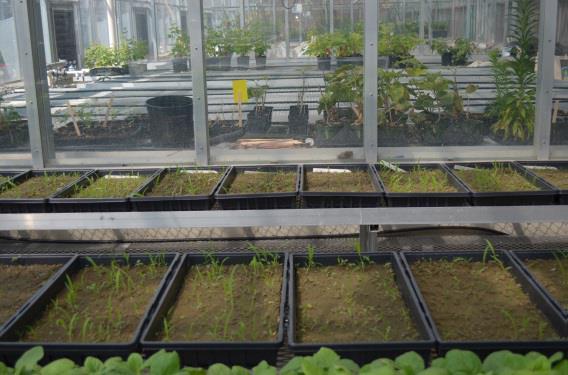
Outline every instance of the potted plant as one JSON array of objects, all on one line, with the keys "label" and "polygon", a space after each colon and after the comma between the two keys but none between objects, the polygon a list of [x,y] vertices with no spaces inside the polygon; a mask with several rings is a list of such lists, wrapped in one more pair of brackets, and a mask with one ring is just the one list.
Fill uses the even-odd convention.
[{"label": "potted plant", "polygon": [[247,131],[253,133],[259,133],[263,134],[267,132],[271,125],[273,108],[272,106],[266,106],[266,98],[269,87],[267,81],[263,84],[256,83],[254,87],[248,87],[248,94],[249,98],[254,98],[255,102],[255,105],[252,111],[247,114]]},{"label": "potted plant", "polygon": [[496,51],[489,54],[496,88],[496,101],[490,105],[486,112],[495,119],[492,130],[497,141],[503,144],[531,144],[534,133],[535,118],[536,78],[535,68],[536,64],[537,37],[534,25],[538,22],[537,7],[532,0],[516,0],[513,4],[514,10],[511,14],[513,24],[511,38],[516,47],[510,59],[501,59]]},{"label": "potted plant", "polygon": [[171,52],[173,56],[172,63],[174,72],[177,73],[187,71],[189,70],[188,60],[188,56],[190,52],[190,44],[189,37],[183,33],[180,27],[176,25],[172,25],[169,30],[168,34],[168,38],[174,42]]},{"label": "potted plant", "polygon": [[128,65],[129,74],[133,76],[138,76],[142,74],[147,71],[147,63],[143,61],[146,57],[148,52],[148,44],[144,41],[140,41],[132,39],[128,39],[126,42],[128,55],[126,60]]},{"label": "potted plant", "polygon": [[470,57],[474,50],[474,44],[468,40],[463,38],[459,38],[454,41],[453,45],[451,45],[445,41],[439,39],[432,41],[432,49],[441,55],[441,62],[443,66],[456,66],[467,65]]},{"label": "potted plant", "polygon": [[420,44],[420,39],[414,35],[408,34],[403,34],[395,33],[392,25],[388,24],[381,24],[379,30],[379,41],[378,48],[379,56],[388,56],[389,60],[389,66],[393,68],[420,68],[425,66],[412,55],[412,51]]},{"label": "potted plant", "polygon": [[316,57],[319,70],[326,71],[331,69],[331,56],[333,52],[332,39],[331,34],[313,34],[313,33],[309,35],[309,41],[306,48],[304,52],[306,55]]},{"label": "potted plant", "polygon": [[288,120],[290,133],[294,135],[305,136],[307,135],[308,126],[309,118],[309,107],[305,103],[306,81],[304,72],[302,72],[302,87],[298,93],[296,105],[291,105],[289,109]]},{"label": "potted plant", "polygon": [[219,59],[219,70],[227,71],[231,69],[231,62],[233,54],[235,51],[235,40],[231,36],[234,32],[235,28],[227,28],[222,32],[220,34],[221,37],[218,41],[217,47]]},{"label": "potted plant", "polygon": [[257,34],[255,33],[253,45],[253,49],[255,56],[256,68],[263,71],[266,67],[267,56],[267,52],[270,47],[270,45],[266,39],[265,34]]},{"label": "potted plant", "polygon": [[335,53],[337,58],[337,66],[340,67],[346,65],[363,65],[362,54],[364,45],[363,40],[363,35],[360,33],[355,31],[350,33],[335,33],[333,37]]},{"label": "potted plant", "polygon": [[17,110],[13,106],[7,105],[2,105],[5,101],[4,96],[9,92],[5,90],[0,93],[0,143],[6,148],[12,147],[16,148],[24,146],[29,143],[29,134],[27,128],[27,120],[23,119]]},{"label": "potted plant", "polygon": [[252,40],[251,31],[245,28],[243,29],[234,29],[233,34],[234,50],[237,55],[237,64],[239,69],[249,69],[250,58],[249,54],[253,48],[253,44]]},{"label": "potted plant", "polygon": [[86,48],[84,62],[85,66],[90,69],[89,75],[94,76],[105,76],[120,75],[124,74],[124,70],[122,66],[122,61],[118,58],[117,51],[113,48],[98,44],[94,44]]},{"label": "potted plant", "polygon": [[222,33],[213,29],[209,28],[207,31],[206,40],[206,44],[205,46],[207,55],[207,59],[206,61],[208,69],[213,70],[219,70],[219,52],[218,47],[221,42],[222,38]]},{"label": "potted plant", "polygon": [[389,70],[379,69],[378,74],[378,127],[378,146],[389,147],[405,146],[409,144],[409,139],[411,135],[408,131],[407,125],[409,114],[413,107],[411,99],[411,90],[407,82],[409,77],[405,70]]}]

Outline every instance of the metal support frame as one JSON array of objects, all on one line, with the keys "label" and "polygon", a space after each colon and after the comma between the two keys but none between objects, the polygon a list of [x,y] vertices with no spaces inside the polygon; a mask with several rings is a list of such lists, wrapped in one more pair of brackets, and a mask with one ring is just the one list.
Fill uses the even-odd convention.
[{"label": "metal support frame", "polygon": [[124,212],[25,214],[0,214],[0,231],[23,230],[69,230],[128,229],[225,228],[292,226],[321,226],[360,225],[363,238],[368,238],[371,231],[369,225],[430,225],[434,222],[438,225],[470,225],[508,223],[568,223],[568,210],[563,206],[553,206],[436,207],[366,208],[318,209],[302,209],[222,211]]},{"label": "metal support frame", "polygon": [[554,61],[556,37],[558,0],[540,1],[540,15],[538,44],[539,48],[538,57],[538,65],[536,95],[536,108],[534,136],[534,145],[536,149],[537,159],[542,160],[548,160],[550,156],[551,118],[553,93],[554,79]]},{"label": "metal support frame", "polygon": [[49,160],[54,158],[54,147],[47,77],[41,17],[41,8],[38,0],[19,0],[14,2],[15,14],[15,23],[20,62],[26,95],[26,104],[29,134],[32,158],[33,168],[43,168],[48,164]]},{"label": "metal support frame", "polygon": [[290,11],[289,6],[289,0],[284,0],[285,2],[284,23],[285,49],[286,60],[290,58],[290,28],[289,15]]},{"label": "metal support frame", "polygon": [[239,7],[239,16],[240,28],[243,29],[244,29],[246,23],[245,20],[245,0],[240,0]]},{"label": "metal support frame", "polygon": [[365,160],[369,163],[375,163],[378,157],[377,122],[377,117],[378,71],[377,67],[378,45],[379,7],[377,0],[365,0],[365,40],[364,63],[364,127],[363,132],[365,155]]},{"label": "metal support frame", "polygon": [[371,230],[371,226],[367,225],[361,225],[359,233],[359,239],[361,247],[361,251],[366,252],[372,252],[376,251],[377,247],[377,233]]},{"label": "metal support frame", "polygon": [[329,6],[330,18],[329,29],[330,33],[333,33],[335,31],[334,22],[334,0],[329,0]]},{"label": "metal support frame", "polygon": [[196,161],[197,165],[207,165],[209,162],[209,141],[208,118],[207,89],[207,84],[205,64],[203,16],[203,0],[189,0],[189,9],[191,9],[189,20],[189,26],[190,38],[192,42],[191,49],[191,56],[193,95],[193,112]]},{"label": "metal support frame", "polygon": [[156,0],[152,0],[151,17],[152,15],[152,30],[153,28],[151,35],[153,46],[153,56],[155,61],[158,61],[159,57],[159,49],[158,42],[159,44],[158,32],[157,15],[157,11]]}]

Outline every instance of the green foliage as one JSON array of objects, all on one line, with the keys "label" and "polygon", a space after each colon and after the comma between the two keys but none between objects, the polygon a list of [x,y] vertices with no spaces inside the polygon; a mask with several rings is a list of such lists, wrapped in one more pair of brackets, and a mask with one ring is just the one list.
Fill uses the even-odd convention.
[{"label": "green foliage", "polygon": [[235,50],[235,46],[234,39],[232,36],[235,32],[233,27],[229,25],[226,26],[228,27],[217,30],[211,28],[207,30],[206,37],[206,51],[208,56],[213,57],[217,57],[231,55]]},{"label": "green foliage", "polygon": [[85,66],[88,68],[122,66],[127,64],[132,61],[141,60],[145,58],[148,50],[147,45],[144,41],[138,41],[134,39],[122,39],[118,48],[113,48],[98,44],[94,44],[87,48],[85,52]]},{"label": "green foliage", "polygon": [[420,43],[420,39],[414,35],[410,34],[395,33],[393,24],[381,24],[379,30],[379,42],[378,47],[379,55],[384,56],[389,56],[397,59],[397,61],[393,64],[395,68],[400,67],[423,67],[423,64],[413,57],[412,52]]},{"label": "green foliage", "polygon": [[381,358],[361,367],[351,360],[342,358],[331,349],[322,348],[312,356],[296,357],[291,360],[278,372],[276,368],[263,361],[251,370],[238,366],[229,367],[223,364],[214,364],[207,369],[181,366],[179,355],[175,352],[160,351],[145,360],[138,353],[132,353],[126,361],[116,356],[103,362],[95,357],[87,357],[82,366],[67,359],[59,359],[43,367],[38,364],[44,355],[42,347],[34,347],[24,354],[17,362],[14,369],[0,363],[0,375],[50,375],[60,374],[65,375],[112,374],[135,375],[143,374],[160,375],[244,375],[248,374],[257,375],[337,375],[509,375],[568,375],[568,362],[560,352],[548,357],[533,351],[525,355],[516,354],[509,351],[500,351],[492,353],[483,361],[473,352],[455,349],[432,361],[431,366],[427,368],[423,358],[415,352],[409,352],[392,359]]},{"label": "green foliage", "polygon": [[255,108],[259,110],[264,108],[269,87],[268,82],[262,84],[255,82],[255,85],[247,88],[247,94],[249,98],[255,98]]},{"label": "green foliage", "polygon": [[536,62],[536,52],[537,38],[535,32],[538,19],[536,5],[532,0],[516,0],[512,14],[511,38],[517,47],[511,59],[500,59],[496,51],[489,54],[496,87],[496,100],[490,107],[488,112],[497,119],[492,128],[494,132],[502,136],[505,140],[510,139],[525,141],[533,135],[535,122],[536,76],[535,70]]},{"label": "green foliage", "polygon": [[[434,114],[439,122],[443,113],[460,114],[463,110],[463,102],[461,97],[455,88],[451,89],[452,81],[443,77],[440,73],[426,73],[422,77],[411,80],[413,87],[413,94],[415,97],[415,108],[427,114]],[[417,114],[418,117],[422,114]]]},{"label": "green foliage", "polygon": [[231,31],[231,35],[228,36],[233,40],[234,50],[238,55],[243,56],[248,54],[253,48],[253,43],[252,32],[247,28],[242,29],[236,28]]},{"label": "green foliage", "polygon": [[359,66],[347,65],[336,70],[335,72],[326,74],[325,78],[326,86],[325,90],[321,96],[318,108],[319,113],[326,113],[328,122],[336,120],[337,106],[340,103],[351,103],[355,116],[354,124],[359,125],[363,124],[363,67]]},{"label": "green foliage", "polygon": [[168,38],[174,42],[173,46],[171,50],[172,55],[179,58],[188,56],[190,52],[190,41],[188,35],[184,34],[180,27],[174,24],[170,28],[168,34]]},{"label": "green foliage", "polygon": [[309,33],[309,41],[305,50],[305,55],[321,58],[330,57],[333,53],[334,43],[333,34],[326,33],[324,34],[317,34]]},{"label": "green foliage", "polygon": [[98,44],[94,44],[86,49],[85,54],[84,62],[86,67],[90,69],[97,67],[101,67],[116,66],[117,64],[116,54],[114,49],[110,47],[105,46]]},{"label": "green foliage", "polygon": [[378,113],[378,122],[379,126],[389,126],[391,127],[406,124],[408,117],[408,112],[412,109],[413,105],[411,101],[411,90],[408,84],[402,81],[409,77],[405,71],[399,71],[378,69],[378,108],[380,109]]},{"label": "green foliage", "polygon": [[256,57],[265,57],[267,52],[270,47],[270,44],[267,39],[269,32],[266,27],[266,23],[260,19],[256,19],[250,22],[249,27],[252,39],[252,48],[254,52]]},{"label": "green foliage", "polygon": [[457,38],[452,45],[449,44],[445,41],[439,39],[432,41],[431,47],[435,51],[441,55],[448,52],[451,56],[451,65],[457,66],[462,65],[466,65],[471,55],[474,51],[474,44],[470,41],[466,39],[462,38]]}]

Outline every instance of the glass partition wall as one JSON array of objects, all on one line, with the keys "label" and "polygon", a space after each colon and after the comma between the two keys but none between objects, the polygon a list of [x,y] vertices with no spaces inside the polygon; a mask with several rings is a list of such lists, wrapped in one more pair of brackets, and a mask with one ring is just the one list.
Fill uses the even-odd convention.
[{"label": "glass partition wall", "polygon": [[[42,166],[222,163],[371,161],[375,158],[395,160],[511,159],[561,158],[567,156],[563,125],[568,111],[565,78],[567,0],[540,1],[534,0],[254,0],[27,0],[23,2],[7,0],[0,2],[0,27],[7,36],[0,47],[3,124],[0,163],[5,166],[28,165]],[[16,40],[19,13],[24,6],[34,8],[34,17],[21,20],[38,34],[30,41]],[[44,46],[44,67],[19,58],[14,51],[40,43]],[[38,86],[24,84],[46,80],[48,95],[27,109],[25,100],[43,96]],[[31,148],[43,156],[31,156],[27,123],[33,131]],[[544,12],[558,21],[538,24]],[[195,134],[206,134],[206,139],[197,139],[197,155]],[[203,49],[194,39],[203,35]],[[204,107],[198,92],[204,92]]]}]

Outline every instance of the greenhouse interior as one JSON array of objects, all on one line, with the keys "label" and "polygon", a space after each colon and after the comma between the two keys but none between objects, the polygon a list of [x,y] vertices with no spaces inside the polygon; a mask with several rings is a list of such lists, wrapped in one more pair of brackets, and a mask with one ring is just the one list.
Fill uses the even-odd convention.
[{"label": "greenhouse interior", "polygon": [[568,0],[0,0],[0,375],[148,374],[153,375],[326,375],[568,375]]}]

